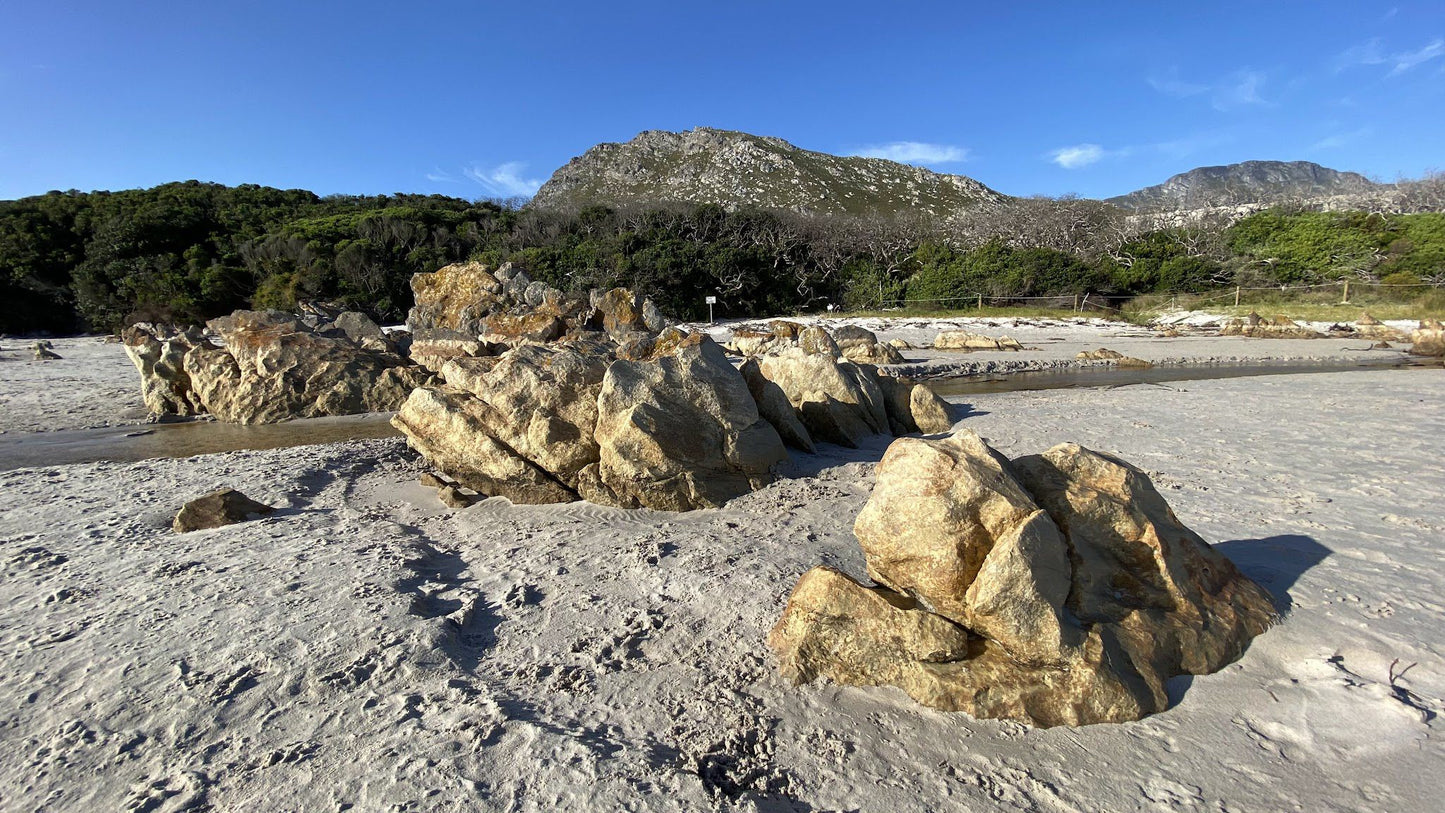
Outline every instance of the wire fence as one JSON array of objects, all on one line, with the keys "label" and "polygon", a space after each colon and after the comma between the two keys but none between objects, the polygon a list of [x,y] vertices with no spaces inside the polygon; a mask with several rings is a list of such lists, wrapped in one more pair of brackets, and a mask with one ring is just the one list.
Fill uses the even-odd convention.
[{"label": "wire fence", "polygon": [[1149,294],[1134,296],[1105,295],[1092,293],[1040,296],[995,295],[981,292],[969,292],[942,298],[896,298],[879,300],[878,310],[917,309],[958,310],[994,308],[1032,308],[1081,312],[1113,311],[1122,312],[1126,304],[1140,312],[1196,309],[1205,305],[1241,307],[1296,302],[1344,305],[1402,301],[1432,290],[1445,290],[1445,283],[1417,283],[1395,284],[1364,282],[1352,280],[1308,285],[1240,286],[1195,293]]}]

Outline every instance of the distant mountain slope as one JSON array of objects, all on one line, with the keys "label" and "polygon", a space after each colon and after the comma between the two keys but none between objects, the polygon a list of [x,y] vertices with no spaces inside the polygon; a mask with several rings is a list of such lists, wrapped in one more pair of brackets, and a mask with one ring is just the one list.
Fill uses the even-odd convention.
[{"label": "distant mountain slope", "polygon": [[1106,200],[1122,208],[1139,211],[1195,210],[1213,207],[1279,203],[1290,200],[1312,200],[1340,196],[1377,194],[1390,185],[1374,183],[1358,173],[1337,171],[1311,162],[1247,161],[1223,166],[1200,167],[1174,176],[1165,182]]},{"label": "distant mountain slope", "polygon": [[533,205],[548,209],[594,204],[716,203],[728,207],[744,206],[832,214],[891,214],[908,209],[943,216],[974,205],[1001,203],[1006,197],[974,180],[876,158],[843,157],[800,149],[781,139],[701,127],[687,132],[645,131],[626,143],[602,143],[557,170],[533,199]]}]

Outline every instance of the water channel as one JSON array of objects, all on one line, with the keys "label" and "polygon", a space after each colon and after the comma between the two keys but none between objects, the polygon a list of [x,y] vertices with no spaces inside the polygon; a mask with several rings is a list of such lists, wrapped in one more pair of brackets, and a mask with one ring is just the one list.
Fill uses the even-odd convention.
[{"label": "water channel", "polygon": [[[302,419],[276,424],[246,426],[208,421],[195,421],[0,435],[0,470],[104,461],[128,462],[165,457],[174,458],[241,450],[259,450],[400,435],[389,423],[389,412],[363,415]],[[1075,367],[1041,371],[982,375],[929,381],[930,385],[943,397],[963,401],[970,395],[1081,387],[1107,388],[1255,376],[1404,368],[1416,365],[1398,358],[1376,361],[1295,362],[1175,365],[1149,368]]]}]

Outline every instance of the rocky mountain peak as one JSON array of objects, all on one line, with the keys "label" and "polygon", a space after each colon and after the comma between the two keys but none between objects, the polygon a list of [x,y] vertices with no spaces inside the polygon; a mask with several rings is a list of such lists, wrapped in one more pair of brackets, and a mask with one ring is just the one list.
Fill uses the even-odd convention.
[{"label": "rocky mountain peak", "polygon": [[829,214],[894,214],[908,210],[944,217],[969,206],[998,204],[1007,198],[973,179],[875,158],[838,156],[801,149],[783,139],[704,127],[682,132],[649,130],[624,143],[601,143],[557,170],[532,201],[539,208],[563,208],[597,204],[716,203],[730,208],[743,206]]}]

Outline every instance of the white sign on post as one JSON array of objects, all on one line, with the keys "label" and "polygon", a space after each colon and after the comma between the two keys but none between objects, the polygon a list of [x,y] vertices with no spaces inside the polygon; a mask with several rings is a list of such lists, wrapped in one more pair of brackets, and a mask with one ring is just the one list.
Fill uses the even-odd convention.
[{"label": "white sign on post", "polygon": [[717,300],[717,296],[705,296],[705,302],[709,307],[709,324],[714,324],[713,307]]},{"label": "white sign on post", "polygon": [[705,299],[706,304],[712,305],[717,303],[717,299],[715,296],[707,296]]}]

